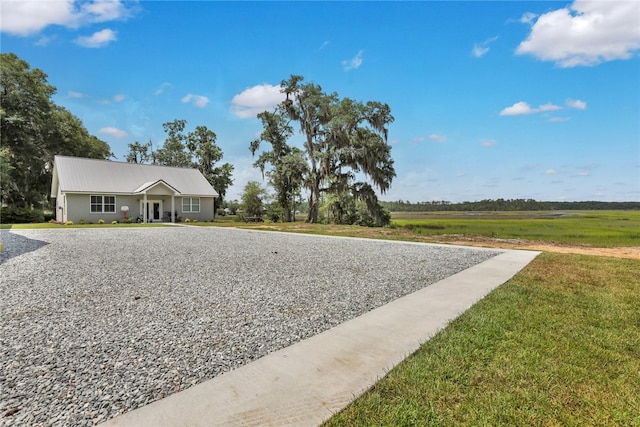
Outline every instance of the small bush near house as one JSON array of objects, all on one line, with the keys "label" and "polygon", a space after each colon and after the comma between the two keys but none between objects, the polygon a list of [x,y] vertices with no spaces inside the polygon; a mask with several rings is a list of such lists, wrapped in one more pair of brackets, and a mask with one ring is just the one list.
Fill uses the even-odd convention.
[{"label": "small bush near house", "polygon": [[114,220],[110,223],[113,224],[117,224],[120,222],[118,220]]},{"label": "small bush near house", "polygon": [[69,220],[70,221],[66,221],[65,224],[66,225],[72,225],[74,224],[73,221]]},{"label": "small bush near house", "polygon": [[99,219],[98,222],[98,224],[103,224],[106,222],[102,219]]},{"label": "small bush near house", "polygon": [[188,218],[185,218],[184,222],[187,223],[191,222],[192,221]]},{"label": "small bush near house", "polygon": [[85,220],[84,219],[80,219],[79,222],[79,224],[83,225],[84,223],[85,225]]},{"label": "small bush near house", "polygon": [[44,222],[44,215],[42,211],[33,209],[19,208],[2,207],[0,210],[0,218],[1,222],[7,224],[30,223],[39,223]]},{"label": "small bush near house", "polygon": [[191,222],[196,223],[199,221],[196,219],[195,219]]}]

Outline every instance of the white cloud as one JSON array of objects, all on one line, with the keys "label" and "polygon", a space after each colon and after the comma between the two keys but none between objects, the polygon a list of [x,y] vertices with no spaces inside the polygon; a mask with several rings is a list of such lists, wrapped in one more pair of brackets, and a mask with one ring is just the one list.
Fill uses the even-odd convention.
[{"label": "white cloud", "polygon": [[124,100],[127,97],[123,94],[118,94],[114,96],[113,99],[114,102],[118,103]]},{"label": "white cloud", "polygon": [[486,148],[493,147],[494,147],[498,145],[497,141],[496,141],[493,139],[484,139],[480,141],[480,145],[483,147],[488,147]]},{"label": "white cloud", "polygon": [[128,137],[128,133],[120,129],[113,127],[106,127],[99,129],[99,133],[107,135],[113,137],[117,139],[123,139],[127,137]]},{"label": "white cloud", "polygon": [[550,117],[548,121],[553,123],[566,122],[570,120],[570,118],[568,117]]},{"label": "white cloud", "polygon": [[328,41],[324,41],[322,45],[320,46],[319,50],[322,50],[330,44],[331,43],[327,40]]},{"label": "white cloud", "polygon": [[129,18],[132,13],[132,9],[128,9],[123,2],[116,0],[96,0],[88,2],[82,2],[74,0],[59,0],[53,1],[31,0],[22,0],[18,1],[2,1],[2,14],[0,14],[0,27],[2,32],[20,36],[26,36],[37,33],[51,25],[57,25],[75,29],[85,25]]},{"label": "white cloud", "polygon": [[163,82],[156,90],[154,93],[154,95],[159,95],[163,93],[165,89],[171,86],[171,84],[167,82]]},{"label": "white cloud", "polygon": [[[516,54],[530,54],[544,61],[552,61],[561,67],[590,66],[617,59],[629,59],[640,47],[640,1],[598,1],[576,0],[568,7],[556,10],[540,15],[533,24],[529,36],[517,47]],[[527,20],[522,22],[533,22],[534,17],[529,14]]]},{"label": "white cloud", "polygon": [[551,103],[547,103],[539,106],[536,108],[532,108],[527,102],[521,101],[516,103],[511,106],[507,107],[500,111],[499,115],[504,116],[522,115],[526,115],[543,112],[556,111],[563,108]]},{"label": "white cloud", "polygon": [[281,87],[267,84],[261,84],[246,89],[232,98],[231,105],[231,111],[236,115],[242,118],[255,118],[260,113],[264,111],[271,110],[279,103],[285,99],[285,94],[281,93]]},{"label": "white cloud", "polygon": [[501,116],[517,115],[521,115],[532,114],[534,111],[527,102],[521,101],[509,107],[504,108],[500,113]]},{"label": "white cloud", "polygon": [[587,103],[581,100],[576,100],[568,99],[566,102],[567,107],[583,110],[587,108]]},{"label": "white cloud", "polygon": [[194,95],[190,93],[189,93],[181,99],[182,103],[191,103],[196,106],[200,108],[203,108],[210,102],[208,98],[204,96],[198,95]]},{"label": "white cloud", "polygon": [[497,40],[499,38],[496,36],[479,43],[474,44],[474,46],[472,50],[472,54],[477,58],[479,58],[483,56],[487,53],[489,52],[490,48],[489,49],[489,44]]},{"label": "white cloud", "polygon": [[442,143],[446,142],[447,138],[447,136],[445,135],[436,134],[432,134],[429,136],[429,140],[434,143]]},{"label": "white cloud", "polygon": [[416,137],[414,138],[413,138],[412,142],[417,143],[422,143],[427,139],[424,137]]},{"label": "white cloud", "polygon": [[524,15],[520,18],[519,22],[526,24],[533,24],[533,23],[535,19],[538,15],[534,13],[530,12],[527,12],[523,14]]},{"label": "white cloud", "polygon": [[99,48],[105,46],[111,42],[116,40],[116,34],[113,30],[109,29],[104,29],[97,32],[90,36],[81,36],[76,39],[75,43],[81,46],[89,48]]},{"label": "white cloud", "polygon": [[361,50],[351,59],[342,61],[342,63],[344,71],[350,71],[354,69],[358,69],[361,65],[363,61],[362,57],[362,53],[365,51]]},{"label": "white cloud", "polygon": [[68,91],[67,96],[69,98],[74,98],[76,99],[83,98],[86,96],[82,93],[73,91]]},{"label": "white cloud", "polygon": [[556,171],[553,169],[548,169],[543,173],[546,175],[552,175],[556,174]]}]

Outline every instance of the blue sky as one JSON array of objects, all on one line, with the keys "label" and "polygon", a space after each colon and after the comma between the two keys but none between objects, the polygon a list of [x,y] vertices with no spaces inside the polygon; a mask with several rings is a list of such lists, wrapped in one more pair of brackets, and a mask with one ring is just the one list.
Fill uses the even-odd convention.
[{"label": "blue sky", "polygon": [[494,198],[532,198],[538,200],[640,201],[640,2],[480,2],[346,2],[88,1],[1,0],[1,51],[13,53],[48,74],[48,82],[58,88],[54,100],[80,118],[90,132],[109,143],[118,161],[125,158],[128,143],[152,141],[156,149],[164,142],[162,123],[185,118],[188,132],[201,124],[216,132],[226,162],[234,164],[234,186],[228,190],[228,199],[238,199],[247,180],[262,180],[247,147],[262,129],[254,115],[280,101],[278,83],[296,73],[332,92],[361,101],[375,100],[389,104],[395,119],[389,134],[397,176],[383,200],[440,201],[460,202]]}]

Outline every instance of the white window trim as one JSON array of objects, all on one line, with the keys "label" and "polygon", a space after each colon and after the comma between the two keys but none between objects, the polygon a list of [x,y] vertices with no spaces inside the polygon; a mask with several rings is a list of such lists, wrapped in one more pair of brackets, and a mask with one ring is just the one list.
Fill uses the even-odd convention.
[{"label": "white window trim", "polygon": [[[117,201],[115,195],[103,194],[91,194],[89,198],[89,213],[92,215],[115,214],[116,212]],[[113,197],[114,202],[113,203],[114,208],[113,212],[105,212],[105,197]],[[92,203],[92,197],[100,197],[101,201],[100,205],[103,211],[97,212],[92,211],[92,206],[97,204]],[[111,203],[107,204],[111,206]]]},{"label": "white window trim", "polygon": [[[200,213],[200,208],[201,202],[200,197],[182,197],[182,212],[185,213]],[[194,200],[197,199],[198,201],[198,210],[193,210],[193,200]],[[189,210],[185,210],[185,199],[189,199]]]}]

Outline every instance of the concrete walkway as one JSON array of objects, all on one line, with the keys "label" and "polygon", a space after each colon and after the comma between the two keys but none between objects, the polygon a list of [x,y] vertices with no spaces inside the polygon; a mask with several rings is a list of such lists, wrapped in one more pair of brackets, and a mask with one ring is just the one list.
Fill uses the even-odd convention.
[{"label": "concrete walkway", "polygon": [[417,349],[437,332],[491,291],[508,280],[536,257],[541,252],[525,251],[506,251],[498,256],[310,338],[268,355],[247,365],[108,421],[102,426],[317,426],[345,407],[356,397],[372,386],[392,368]]}]

